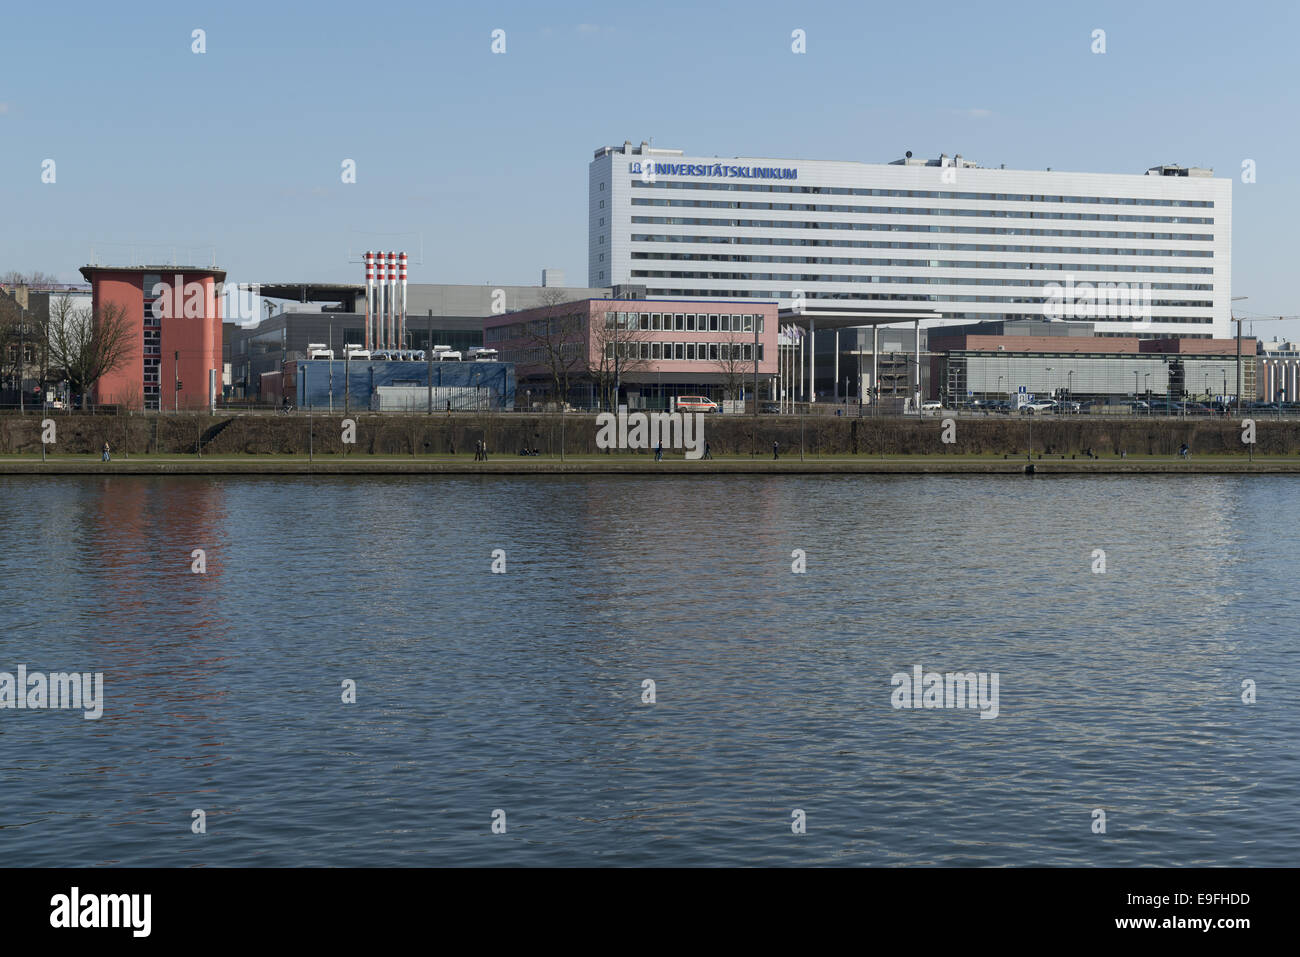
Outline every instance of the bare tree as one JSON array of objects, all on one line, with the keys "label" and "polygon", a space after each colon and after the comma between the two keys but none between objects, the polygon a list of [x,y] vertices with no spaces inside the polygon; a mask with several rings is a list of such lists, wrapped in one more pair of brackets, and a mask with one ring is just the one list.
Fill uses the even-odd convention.
[{"label": "bare tree", "polygon": [[591,345],[586,371],[595,384],[603,407],[613,409],[617,403],[616,391],[623,376],[643,370],[649,366],[650,334],[641,331],[635,321],[618,319],[619,312],[611,310],[602,318],[597,315],[595,325],[591,332]]},{"label": "bare tree", "polygon": [[0,291],[0,378],[7,384],[16,375],[19,364],[18,353],[20,341],[20,327],[23,317],[22,309],[14,298]]},{"label": "bare tree", "polygon": [[48,335],[51,362],[63,370],[72,390],[82,395],[82,409],[86,407],[90,388],[102,377],[122,365],[131,351],[138,334],[124,307],[115,303],[104,303],[95,311],[74,307],[70,299],[65,296],[51,301]]},{"label": "bare tree", "polygon": [[718,357],[714,363],[722,378],[725,398],[734,400],[740,397],[747,374],[753,372],[753,357],[745,358],[744,351],[746,345],[753,347],[752,335],[748,337],[741,333],[732,332],[725,341],[718,344]]},{"label": "bare tree", "polygon": [[583,318],[576,313],[568,315],[553,315],[536,318],[523,323],[523,338],[537,357],[525,364],[543,366],[550,378],[556,401],[562,403],[567,401],[573,374],[583,368],[586,349],[583,340]]},{"label": "bare tree", "polygon": [[0,276],[0,286],[10,287],[17,286],[29,286],[48,285],[56,282],[55,276],[39,271],[33,271],[27,274],[17,270],[9,270]]},{"label": "bare tree", "polygon": [[550,287],[544,287],[538,297],[540,305],[546,307],[559,305],[569,300],[569,298],[564,291],[558,288]]}]

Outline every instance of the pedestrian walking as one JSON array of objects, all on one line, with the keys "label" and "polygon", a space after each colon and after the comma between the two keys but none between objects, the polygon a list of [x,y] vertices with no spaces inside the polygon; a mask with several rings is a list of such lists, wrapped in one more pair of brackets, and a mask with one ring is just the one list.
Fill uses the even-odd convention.
[{"label": "pedestrian walking", "polygon": [[655,455],[655,461],[658,462],[662,461],[663,453],[663,449],[662,440],[660,440],[656,446]]},{"label": "pedestrian walking", "polygon": [[706,441],[705,443],[703,459],[712,459],[711,448],[710,444]]},{"label": "pedestrian walking", "polygon": [[109,443],[105,442],[102,448],[102,461],[107,462],[111,461],[111,451]]},{"label": "pedestrian walking", "polygon": [[776,460],[779,458],[778,449],[778,442],[774,440],[772,445],[773,453],[773,459]]},{"label": "pedestrian walking", "polygon": [[482,440],[476,440],[474,461],[481,461],[483,456],[483,444]]}]

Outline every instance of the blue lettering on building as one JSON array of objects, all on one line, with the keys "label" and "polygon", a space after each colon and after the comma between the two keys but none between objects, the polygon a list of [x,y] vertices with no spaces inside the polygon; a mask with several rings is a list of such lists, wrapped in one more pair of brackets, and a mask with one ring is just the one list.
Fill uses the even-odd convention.
[{"label": "blue lettering on building", "polygon": [[[797,168],[757,167],[714,164],[653,163],[649,165],[654,175],[709,176],[728,178],[779,179],[792,180],[797,179]],[[629,173],[642,174],[642,162],[632,162],[629,166]]]}]

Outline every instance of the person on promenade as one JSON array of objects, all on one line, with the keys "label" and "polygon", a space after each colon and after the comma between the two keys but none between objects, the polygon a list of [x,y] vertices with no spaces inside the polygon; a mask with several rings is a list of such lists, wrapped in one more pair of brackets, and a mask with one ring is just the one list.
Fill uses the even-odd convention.
[{"label": "person on promenade", "polygon": [[111,451],[109,443],[105,442],[102,448],[102,461],[107,462],[111,461]]},{"label": "person on promenade", "polygon": [[773,459],[776,460],[779,458],[778,451],[778,442],[774,440],[772,445],[773,453]]},{"label": "person on promenade", "polygon": [[660,440],[656,446],[655,455],[655,461],[658,462],[662,461],[663,453],[663,449],[662,440]]},{"label": "person on promenade", "polygon": [[703,458],[706,459],[712,459],[711,448],[709,442],[706,441],[705,444]]},{"label": "person on promenade", "polygon": [[1189,446],[1185,443],[1180,445],[1179,454],[1181,458],[1186,459],[1189,457]]},{"label": "person on promenade", "polygon": [[482,440],[476,440],[474,461],[480,461],[483,455],[482,448]]}]

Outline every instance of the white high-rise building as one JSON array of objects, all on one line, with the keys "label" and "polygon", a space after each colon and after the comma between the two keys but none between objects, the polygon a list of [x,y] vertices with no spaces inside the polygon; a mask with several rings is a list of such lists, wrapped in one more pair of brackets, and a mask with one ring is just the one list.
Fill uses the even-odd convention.
[{"label": "white high-rise building", "polygon": [[1231,181],[1201,169],[1159,165],[1140,175],[982,168],[958,155],[931,160],[907,158],[884,164],[781,159],[699,157],[627,142],[597,150],[589,168],[589,286],[644,285],[649,297],[768,299],[789,307],[801,295],[809,302],[934,309],[944,323],[1024,318],[1092,321],[1098,335],[1230,337]]}]

